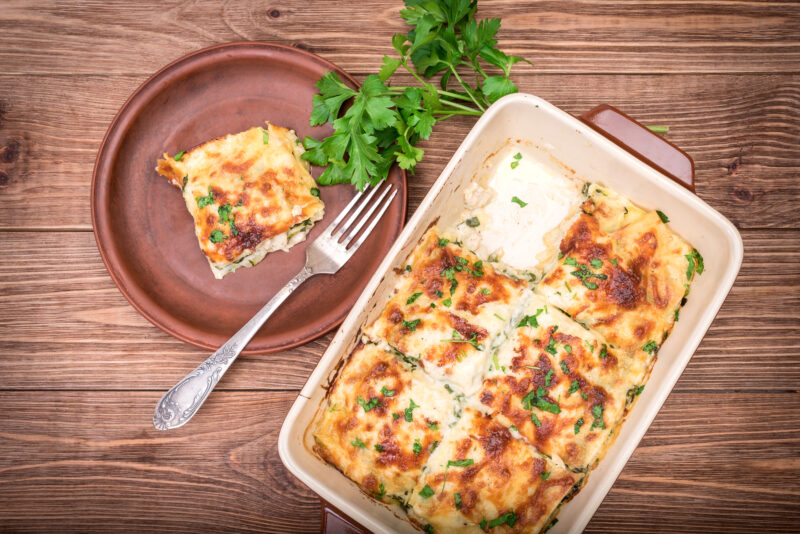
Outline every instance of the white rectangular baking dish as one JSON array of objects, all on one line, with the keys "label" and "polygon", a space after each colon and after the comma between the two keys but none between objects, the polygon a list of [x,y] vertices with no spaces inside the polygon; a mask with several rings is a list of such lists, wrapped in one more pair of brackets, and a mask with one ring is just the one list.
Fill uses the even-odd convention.
[{"label": "white rectangular baking dish", "polygon": [[606,185],[646,208],[663,210],[670,216],[670,227],[700,251],[705,260],[705,272],[693,282],[690,296],[671,335],[660,349],[657,362],[645,389],[606,456],[591,474],[585,487],[561,511],[551,534],[582,531],[609,490],[669,394],[713,320],[732,285],[741,265],[743,248],[740,235],[729,221],[696,196],[574,117],[534,95],[514,94],[503,98],[490,107],[472,129],[432,187],[348,315],[287,415],[279,436],[279,451],[282,461],[291,472],[323,498],[373,532],[417,532],[408,522],[396,516],[392,509],[364,495],[355,484],[313,454],[311,438],[306,432],[342,359],[348,355],[358,340],[360,328],[380,314],[397,277],[392,268],[401,265],[427,228],[439,218],[446,221],[461,210],[463,190],[485,159],[509,139],[526,141],[538,146],[542,158],[553,158],[574,171],[578,178]]}]

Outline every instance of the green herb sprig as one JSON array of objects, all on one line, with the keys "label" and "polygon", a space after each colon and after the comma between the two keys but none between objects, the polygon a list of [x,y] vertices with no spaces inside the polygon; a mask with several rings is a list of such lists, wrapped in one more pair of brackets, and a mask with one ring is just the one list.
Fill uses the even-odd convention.
[{"label": "green herb sprig", "polygon": [[[425,152],[416,146],[420,140],[429,138],[436,122],[458,115],[480,116],[492,103],[504,96],[519,91],[509,77],[514,64],[526,59],[499,51],[496,38],[501,22],[497,17],[476,21],[477,0],[447,0],[436,2],[425,0],[405,0],[406,7],[399,14],[412,27],[407,34],[394,34],[392,44],[399,57],[385,56],[378,74],[369,75],[358,90],[351,89],[333,72],[326,73],[316,84],[319,93],[313,97],[310,124],[314,126],[330,123],[334,128],[334,134],[321,140],[307,137],[302,142],[307,151],[301,156],[312,164],[327,167],[317,181],[322,185],[350,183],[362,190],[369,184],[375,185],[386,178],[391,167],[395,162],[403,169],[412,171]],[[394,87],[389,81],[398,69],[406,70],[419,85]],[[351,105],[342,113],[343,104],[352,100]],[[438,76],[438,88],[431,80]]]}]

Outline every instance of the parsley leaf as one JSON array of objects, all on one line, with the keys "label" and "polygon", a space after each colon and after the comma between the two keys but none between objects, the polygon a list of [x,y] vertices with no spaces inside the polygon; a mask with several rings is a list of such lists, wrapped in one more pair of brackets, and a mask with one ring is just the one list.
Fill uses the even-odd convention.
[{"label": "parsley leaf", "polygon": [[434,491],[427,483],[419,493],[420,496],[426,499],[429,498],[434,495]]},{"label": "parsley leaf", "polygon": [[669,223],[669,219],[667,215],[663,212],[659,210],[656,210],[656,212],[663,223]]},{"label": "parsley leaf", "polygon": [[454,499],[455,509],[460,510],[462,506],[462,500],[461,495],[459,492],[455,492],[454,495]]},{"label": "parsley leaf", "polygon": [[181,151],[176,154],[175,155],[173,159],[177,162],[181,161],[182,157],[187,152],[184,150],[185,151]]},{"label": "parsley leaf", "polygon": [[224,241],[227,237],[223,232],[218,229],[214,229],[209,236],[209,240],[213,243],[219,243]]},{"label": "parsley leaf", "polygon": [[387,397],[393,397],[395,394],[395,390],[389,390],[386,386],[382,386],[381,391],[382,394]]},{"label": "parsley leaf", "polygon": [[409,305],[411,304],[419,298],[422,294],[422,292],[417,292],[413,294],[407,299],[406,304]]},{"label": "parsley leaf", "polygon": [[422,446],[419,438],[418,438],[414,441],[412,449],[414,453],[415,454],[420,454],[422,451]]},{"label": "parsley leaf", "polygon": [[447,467],[465,467],[470,466],[474,464],[474,460],[472,459],[464,459],[462,460],[449,460],[447,464]]},{"label": "parsley leaf", "polygon": [[533,315],[528,315],[524,316],[518,324],[517,328],[528,326],[536,328],[539,327],[539,322],[538,324],[537,317],[545,310],[541,309],[537,309],[536,313]]},{"label": "parsley leaf", "polygon": [[402,323],[402,327],[407,329],[410,331],[415,331],[417,326],[418,326],[421,321],[421,319],[416,319],[412,321],[403,321]]},{"label": "parsley leaf", "polygon": [[517,204],[521,207],[523,207],[527,206],[528,203],[523,201],[516,196],[513,196],[512,198],[512,202]]},{"label": "parsley leaf", "polygon": [[357,403],[363,408],[365,412],[368,412],[377,406],[380,402],[378,398],[371,398],[368,402],[359,395],[357,398]]},{"label": "parsley leaf", "polygon": [[658,346],[656,342],[652,340],[651,340],[642,347],[643,348],[641,349],[650,354],[652,354],[657,350]]},{"label": "parsley leaf", "polygon": [[[503,525],[508,525],[509,527],[513,527],[517,520],[517,515],[513,512],[509,512],[487,522],[488,523],[488,527],[492,528]],[[543,473],[542,477],[546,480]],[[547,473],[547,474],[549,478],[549,473]]]},{"label": "parsley leaf", "polygon": [[366,445],[362,440],[357,437],[355,439],[351,441],[351,445],[355,447],[361,448],[365,448],[367,446]]},{"label": "parsley leaf", "polygon": [[414,409],[420,407],[411,398],[409,405],[409,407],[404,410],[404,415],[406,423],[407,422],[412,422],[413,418],[413,411]]},{"label": "parsley leaf", "polygon": [[196,201],[198,208],[203,208],[206,206],[214,203],[214,197],[211,188],[209,188],[209,192],[207,196],[201,197],[196,197]]}]

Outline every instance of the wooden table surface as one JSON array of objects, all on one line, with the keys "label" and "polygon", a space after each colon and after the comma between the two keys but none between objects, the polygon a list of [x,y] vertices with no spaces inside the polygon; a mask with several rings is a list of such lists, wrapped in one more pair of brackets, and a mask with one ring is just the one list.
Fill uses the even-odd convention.
[{"label": "wooden table surface", "polygon": [[[188,52],[234,39],[282,42],[317,53],[360,78],[377,70],[393,33],[404,31],[397,2],[369,0],[347,2],[236,1],[80,2],[4,0],[0,9],[0,248],[0,363],[0,531],[318,532],[320,524],[319,499],[284,469],[277,452],[277,434],[286,413],[332,336],[325,336],[302,347],[274,355],[242,357],[189,426],[162,434],[150,424],[155,401],[206,354],[165,334],[141,317],[122,297],[101,263],[92,232],[89,199],[92,166],[102,137],[122,102],[154,71]],[[520,65],[514,78],[522,91],[536,94],[575,114],[601,103],[611,103],[646,124],[670,125],[668,137],[695,158],[697,194],[736,224],[745,242],[744,264],[727,301],[663,408],[587,529],[592,532],[797,531],[800,520],[800,80],[800,4],[731,0],[598,2],[514,1],[481,1],[480,15],[503,17],[500,48],[531,59],[533,66]],[[474,121],[465,118],[444,121],[425,144],[426,157],[409,183],[409,214],[413,212]]]}]

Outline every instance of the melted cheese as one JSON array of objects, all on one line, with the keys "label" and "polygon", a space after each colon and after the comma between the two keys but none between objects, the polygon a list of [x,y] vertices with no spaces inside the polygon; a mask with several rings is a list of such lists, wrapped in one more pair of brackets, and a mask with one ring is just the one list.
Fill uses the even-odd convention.
[{"label": "melted cheese", "polygon": [[568,471],[555,462],[543,457],[521,440],[513,436],[509,429],[472,409],[468,408],[456,427],[451,430],[430,458],[411,498],[411,517],[419,526],[432,525],[434,532],[480,533],[491,527],[491,532],[538,532],[548,524],[562,499],[580,482],[583,476]]},{"label": "melted cheese", "polygon": [[355,350],[341,372],[315,419],[313,434],[316,453],[360,485],[367,493],[385,501],[392,499],[404,504],[431,452],[442,439],[444,431],[456,412],[456,402],[451,394],[420,371],[409,371],[392,355],[381,350],[376,345],[362,345]]},{"label": "melted cheese", "polygon": [[242,266],[254,266],[271,251],[288,249],[305,238],[315,221],[322,219],[325,204],[312,193],[315,182],[305,161],[300,158],[303,150],[293,131],[269,124],[267,129],[254,128],[207,142],[183,154],[178,161],[166,154],[158,162],[156,171],[181,190],[188,209],[194,219],[196,236],[216,279]]},{"label": "melted cheese", "polygon": [[[560,247],[563,256],[556,266],[536,288],[537,293],[575,318],[596,330],[617,347],[632,351],[639,350],[650,344],[660,345],[668,336],[691,280],[687,279],[688,255],[692,253],[692,248],[667,228],[655,211],[641,214],[614,231],[602,231],[608,220],[620,219],[618,210],[609,209],[603,197],[592,197],[584,203],[584,212],[570,228]],[[617,227],[618,220],[606,226]]]},{"label": "melted cheese", "polygon": [[523,318],[512,331],[509,341],[500,347],[477,398],[481,405],[505,424],[514,425],[525,438],[544,454],[562,459],[569,467],[578,471],[586,471],[602,456],[624,414],[629,393],[634,394],[637,385],[642,383],[648,368],[646,360],[615,349],[599,335],[586,329],[538,297],[533,297],[526,307]]},{"label": "melted cheese", "polygon": [[396,292],[378,319],[363,331],[367,338],[403,353],[407,358],[418,361],[420,366],[430,375],[454,386],[464,393],[472,393],[478,386],[491,348],[510,320],[510,311],[523,296],[524,282],[512,279],[495,271],[490,264],[481,261],[475,256],[453,243],[441,242],[434,227],[423,238],[406,263],[409,267],[397,287]]}]

